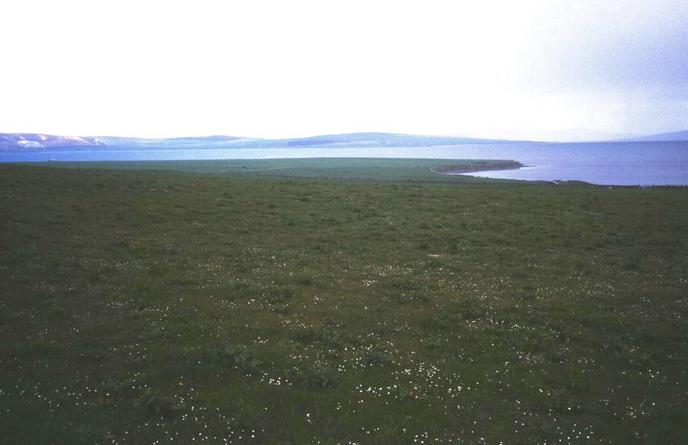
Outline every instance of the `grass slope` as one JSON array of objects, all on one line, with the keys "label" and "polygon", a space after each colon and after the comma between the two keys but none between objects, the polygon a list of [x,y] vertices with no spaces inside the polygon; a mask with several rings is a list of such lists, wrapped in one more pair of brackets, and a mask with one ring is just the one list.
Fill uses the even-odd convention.
[{"label": "grass slope", "polygon": [[688,213],[685,189],[612,189],[580,185],[563,186],[463,180],[460,184],[309,180],[152,172],[59,169],[0,165],[0,435],[5,443],[353,443],[681,443],[688,434],[687,377]]}]

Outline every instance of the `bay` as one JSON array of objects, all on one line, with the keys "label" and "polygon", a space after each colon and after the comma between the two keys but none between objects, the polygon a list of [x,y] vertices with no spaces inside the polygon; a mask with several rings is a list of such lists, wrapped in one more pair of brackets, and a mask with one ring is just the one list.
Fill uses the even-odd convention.
[{"label": "bay", "polygon": [[224,148],[205,148],[201,146],[184,149],[124,147],[107,147],[94,149],[74,148],[10,151],[0,151],[0,162],[127,161],[300,158],[334,157],[377,158],[470,159],[502,159],[519,161],[526,167],[513,170],[474,172],[473,176],[508,179],[550,181],[580,181],[603,185],[688,185],[688,141],[672,142],[626,142],[558,143],[509,142],[420,147],[336,147]]}]

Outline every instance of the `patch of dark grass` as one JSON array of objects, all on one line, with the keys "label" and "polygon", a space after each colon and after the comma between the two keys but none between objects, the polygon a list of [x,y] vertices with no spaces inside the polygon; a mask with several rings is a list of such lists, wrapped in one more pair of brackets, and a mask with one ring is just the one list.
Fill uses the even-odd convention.
[{"label": "patch of dark grass", "polygon": [[334,368],[324,364],[314,364],[301,367],[294,367],[289,369],[288,376],[289,380],[299,388],[311,390],[334,389],[341,383],[342,378],[341,373]]}]

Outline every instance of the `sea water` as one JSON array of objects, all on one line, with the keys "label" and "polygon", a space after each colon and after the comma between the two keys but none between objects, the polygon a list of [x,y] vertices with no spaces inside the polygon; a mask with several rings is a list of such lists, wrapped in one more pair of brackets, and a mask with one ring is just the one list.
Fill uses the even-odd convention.
[{"label": "sea water", "polygon": [[175,149],[126,147],[87,149],[82,148],[9,151],[0,151],[0,162],[91,161],[133,161],[290,158],[331,157],[418,158],[433,159],[499,159],[520,161],[525,167],[519,169],[470,173],[475,176],[509,179],[551,181],[580,181],[605,185],[688,185],[688,142],[626,142],[558,143],[502,142],[486,144],[468,144],[433,147],[344,147],[234,148],[194,148]]}]

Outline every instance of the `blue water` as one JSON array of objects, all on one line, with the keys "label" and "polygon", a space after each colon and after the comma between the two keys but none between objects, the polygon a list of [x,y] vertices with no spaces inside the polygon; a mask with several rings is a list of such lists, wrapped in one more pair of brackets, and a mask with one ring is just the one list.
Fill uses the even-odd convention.
[{"label": "blue water", "polygon": [[88,150],[80,149],[0,152],[0,162],[83,161],[137,161],[170,160],[248,159],[330,157],[422,158],[433,159],[506,159],[519,161],[528,167],[514,170],[479,172],[471,175],[485,177],[528,180],[574,180],[605,185],[688,185],[688,142],[567,143],[515,143],[469,144],[436,147],[322,148],[240,148],[152,149],[121,148]]}]

